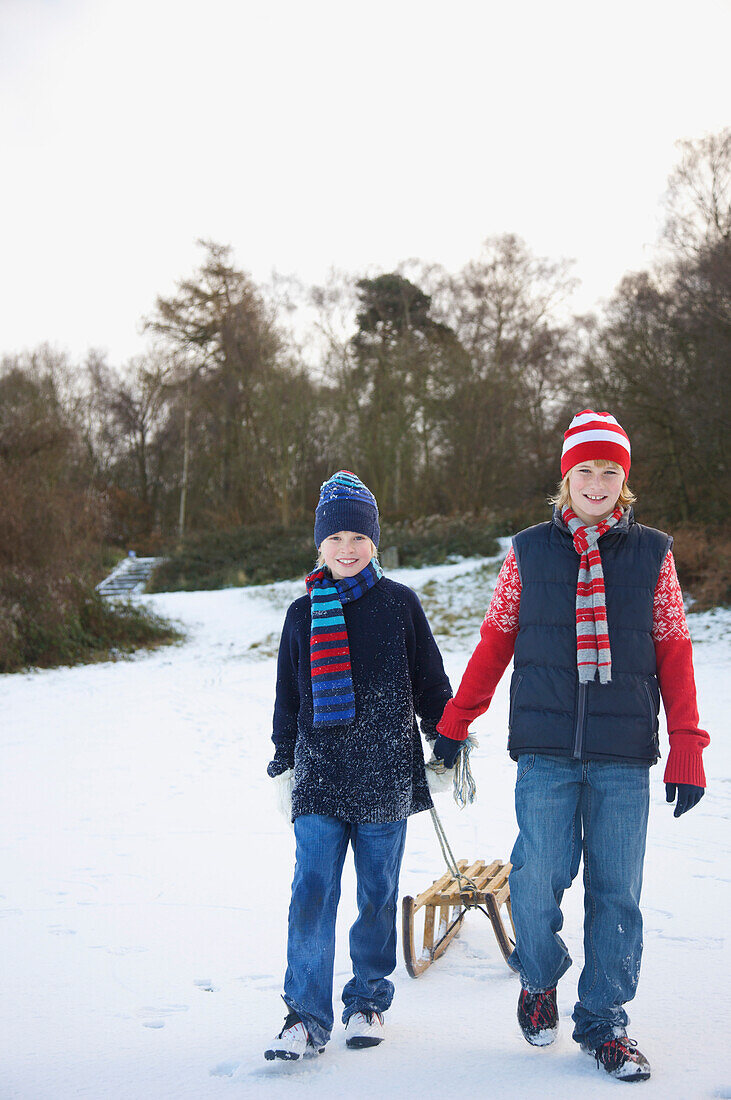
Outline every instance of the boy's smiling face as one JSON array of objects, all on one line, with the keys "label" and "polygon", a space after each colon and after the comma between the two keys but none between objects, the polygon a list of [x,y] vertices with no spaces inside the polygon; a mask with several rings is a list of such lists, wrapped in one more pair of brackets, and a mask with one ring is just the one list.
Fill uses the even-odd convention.
[{"label": "boy's smiling face", "polygon": [[373,544],[369,537],[356,532],[346,531],[340,531],[330,536],[323,541],[319,549],[325,564],[330,570],[334,579],[343,579],[354,576],[365,568],[370,561],[373,554]]},{"label": "boy's smiling face", "polygon": [[568,473],[568,483],[572,509],[584,525],[589,526],[595,525],[610,516],[615,508],[624,483],[623,469],[614,463],[598,463],[592,460],[575,465]]}]

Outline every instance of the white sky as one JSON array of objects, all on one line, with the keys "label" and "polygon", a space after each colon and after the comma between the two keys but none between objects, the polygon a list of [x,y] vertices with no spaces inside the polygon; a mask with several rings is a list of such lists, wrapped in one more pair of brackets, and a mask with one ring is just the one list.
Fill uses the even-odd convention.
[{"label": "white sky", "polygon": [[575,258],[582,283],[574,307],[587,310],[609,294],[625,271],[648,265],[660,226],[662,193],[677,155],[674,141],[718,130],[729,121],[728,49],[731,7],[720,0],[499,0],[367,0],[200,0],[0,0],[0,211],[0,353],[47,341],[81,357],[89,347],[106,348],[115,364],[144,349],[139,319],[197,267],[202,254],[193,242],[202,237],[233,245],[236,262],[261,281],[274,269],[316,283],[334,266],[354,272],[374,266],[387,270],[413,256],[456,269],[476,254],[487,235],[516,231],[538,255]]}]

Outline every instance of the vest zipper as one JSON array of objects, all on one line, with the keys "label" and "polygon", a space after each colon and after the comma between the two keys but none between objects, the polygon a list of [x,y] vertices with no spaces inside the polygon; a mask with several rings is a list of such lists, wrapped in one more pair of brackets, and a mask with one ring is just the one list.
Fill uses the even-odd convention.
[{"label": "vest zipper", "polygon": [[510,700],[509,711],[509,733],[512,729],[513,718],[516,698],[523,678],[523,674],[520,674],[516,680],[515,687]]},{"label": "vest zipper", "polygon": [[658,718],[649,685],[645,679],[643,683],[650,710],[651,732],[652,730],[653,744],[656,755],[655,760],[660,759],[659,735],[656,726]]},{"label": "vest zipper", "polygon": [[575,729],[573,753],[572,759],[582,759],[584,730],[586,712],[586,700],[588,684],[580,682],[578,686],[578,700],[577,717]]},{"label": "vest zipper", "polygon": [[643,680],[643,686],[647,697],[650,713],[651,725],[654,734],[654,728],[657,716],[653,699],[649,686],[646,680]]}]

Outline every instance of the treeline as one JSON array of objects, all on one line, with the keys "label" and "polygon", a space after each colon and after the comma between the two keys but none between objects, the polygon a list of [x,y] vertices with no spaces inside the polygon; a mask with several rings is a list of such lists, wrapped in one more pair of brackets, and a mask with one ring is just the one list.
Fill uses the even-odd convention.
[{"label": "treeline", "polygon": [[69,442],[65,461],[73,481],[93,499],[109,536],[123,543],[251,524],[288,524],[310,517],[320,482],[339,466],[352,466],[373,487],[385,515],[395,518],[487,511],[509,518],[536,513],[555,484],[560,437],[571,415],[582,405],[611,409],[627,427],[634,446],[633,482],[656,521],[718,523],[729,513],[727,436],[731,262],[729,232],[730,131],[683,146],[681,161],[669,182],[662,256],[653,270],[627,275],[601,317],[568,318],[565,305],[571,286],[569,265],[536,258],[518,237],[507,235],[487,241],[478,257],[455,274],[411,262],[398,271],[362,277],[335,276],[329,285],[287,295],[254,284],[226,246],[205,242],[200,268],[169,298],[160,298],[145,324],[152,338],[151,353],[120,369],[93,352],[79,369],[48,349],[5,359],[2,366],[3,451],[16,446],[6,432],[37,432],[35,421],[23,422],[32,396]]},{"label": "treeline", "polygon": [[0,376],[0,673],[33,665],[46,666],[103,658],[177,638],[175,630],[141,607],[107,605],[95,591],[95,582],[111,561],[104,547],[108,529],[105,487],[95,482],[83,430],[86,406],[66,384],[71,380],[66,361],[45,349],[18,360],[6,360]]},{"label": "treeline", "polygon": [[614,411],[633,442],[633,487],[640,497],[642,518],[660,525],[694,524],[718,528],[729,516],[727,436],[731,339],[731,130],[684,144],[665,197],[665,227],[653,269],[627,275],[600,316],[570,317],[566,307],[572,284],[569,264],[535,257],[521,239],[509,234],[486,241],[478,256],[456,274],[412,261],[389,273],[334,275],[326,287],[257,286],[224,245],[203,241],[200,267],[168,298],[160,298],[144,323],[151,340],[149,353],[121,367],[92,351],[82,365],[47,347],[4,358],[0,369],[0,589],[3,570],[35,567],[53,556],[63,577],[98,569],[100,543],[154,552],[196,533],[273,524],[282,529],[310,522],[320,483],[338,467],[352,467],[374,489],[384,516],[395,522],[428,515],[486,514],[506,528],[540,519],[556,482],[562,433],[575,410],[585,406]]}]

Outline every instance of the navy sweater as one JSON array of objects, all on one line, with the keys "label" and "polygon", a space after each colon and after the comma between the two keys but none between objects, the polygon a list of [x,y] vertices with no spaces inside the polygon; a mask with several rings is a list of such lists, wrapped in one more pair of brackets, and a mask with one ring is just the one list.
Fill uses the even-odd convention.
[{"label": "navy sweater", "polygon": [[349,726],[314,728],[310,662],[311,607],[309,595],[296,600],[287,611],[280,644],[273,729],[275,756],[268,769],[271,776],[293,766],[295,774],[291,815],[322,814],[350,822],[386,822],[399,820],[432,806],[426,781],[422,745],[415,715],[420,715],[423,734],[434,738],[436,724],[452,692],[440,655],[417,595],[407,587],[384,577],[360,598],[343,606],[349,641],[357,719]]}]

